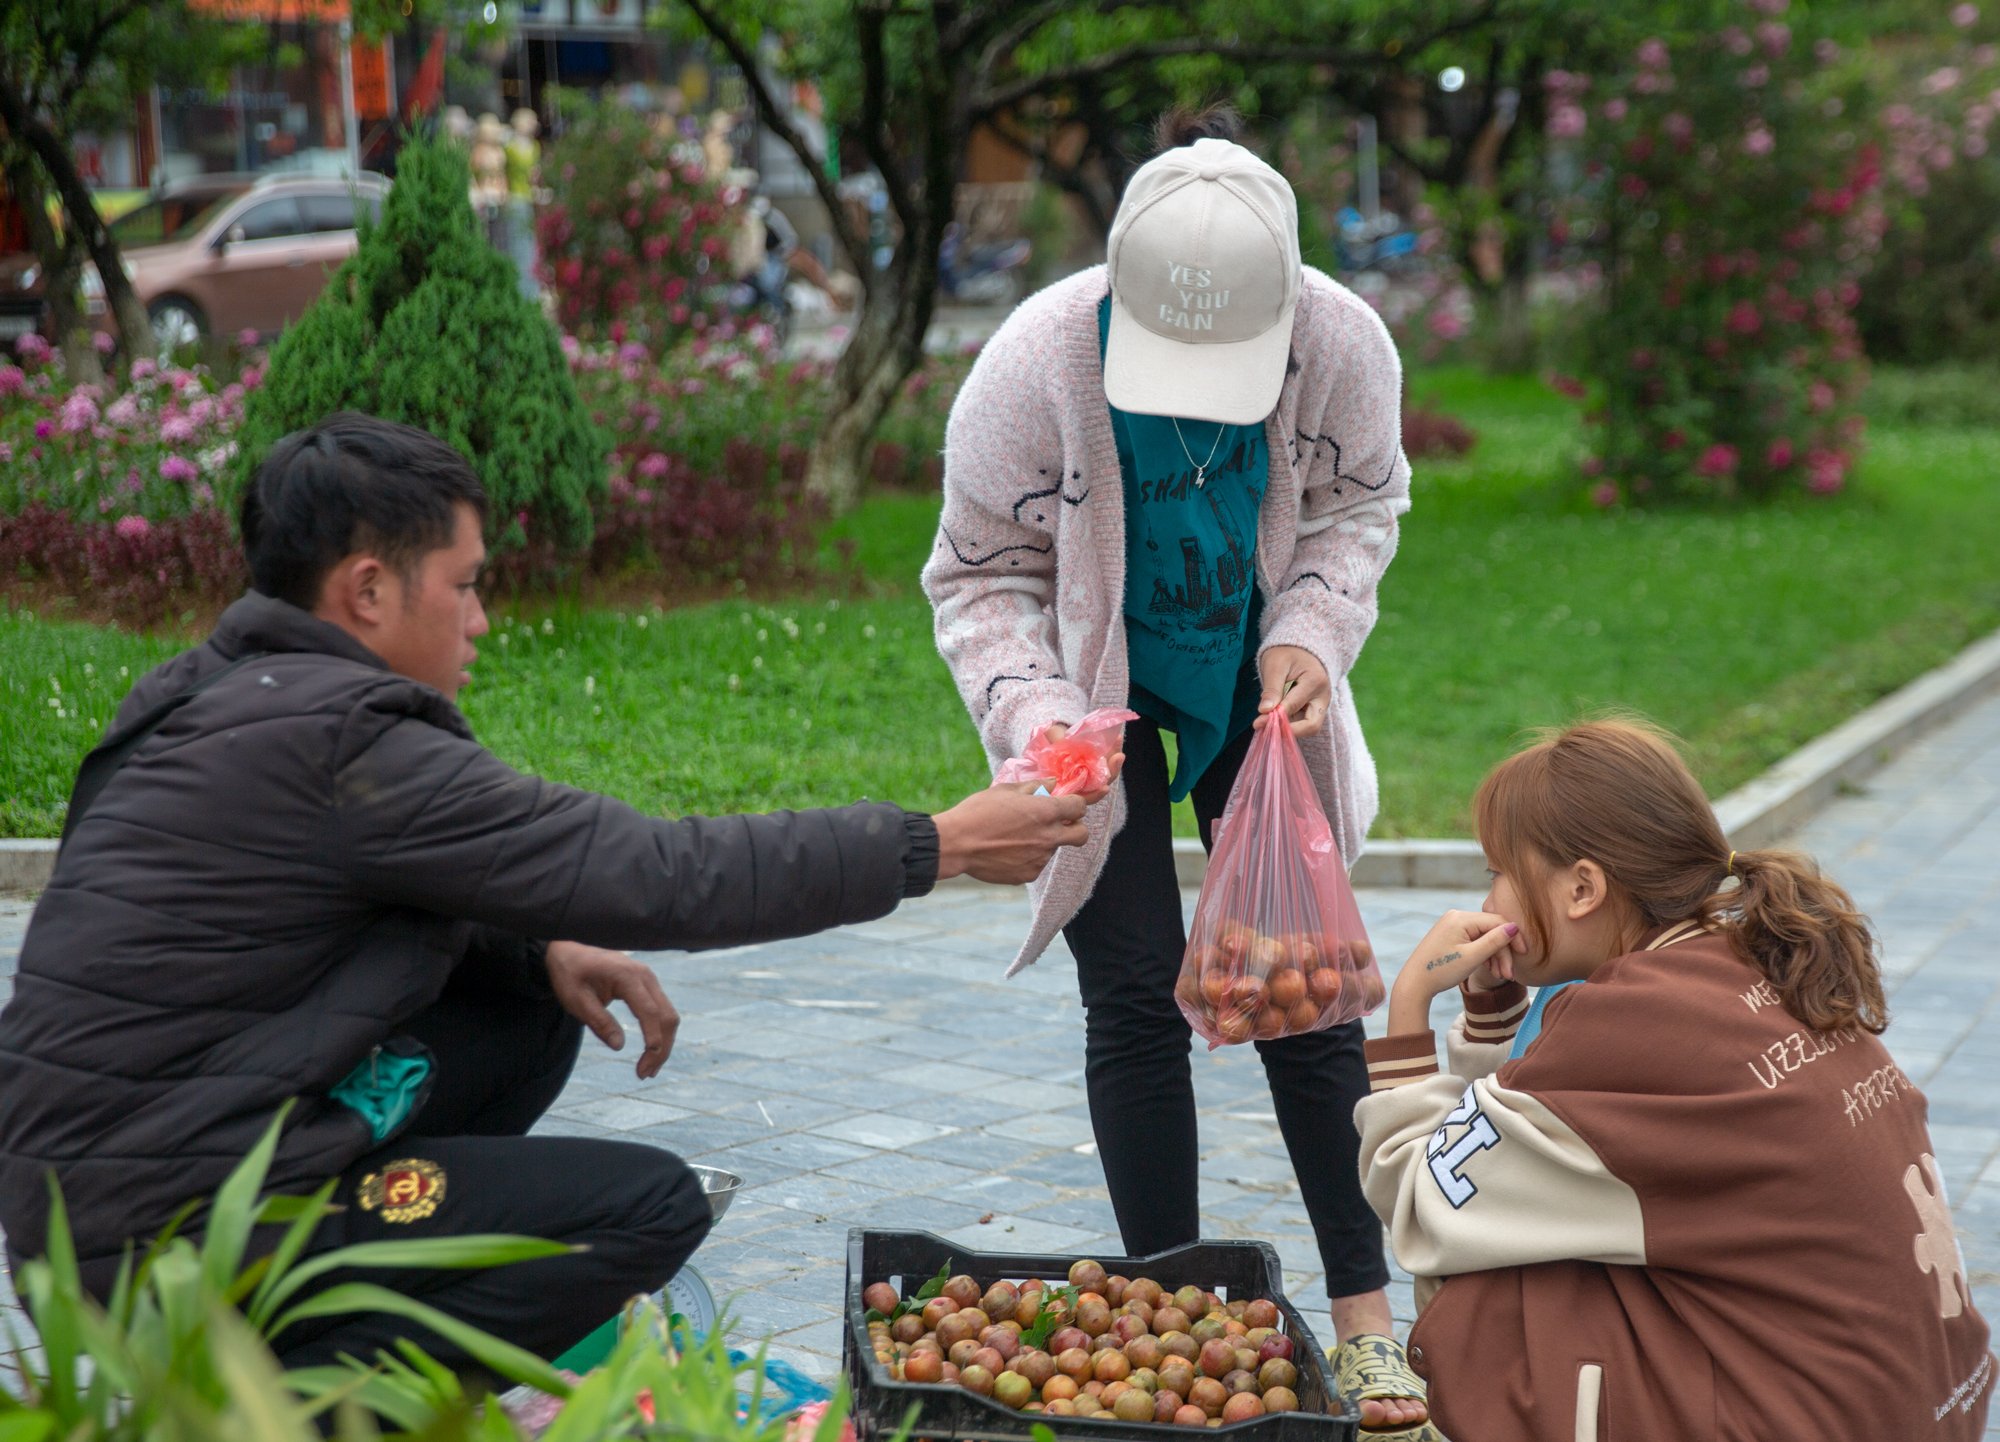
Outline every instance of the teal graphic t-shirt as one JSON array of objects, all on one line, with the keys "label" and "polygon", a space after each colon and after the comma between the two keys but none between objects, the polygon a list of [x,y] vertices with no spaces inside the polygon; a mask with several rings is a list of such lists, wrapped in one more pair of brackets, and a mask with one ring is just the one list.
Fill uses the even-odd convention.
[{"label": "teal graphic t-shirt", "polygon": [[[1124,608],[1131,683],[1129,707],[1177,736],[1178,756],[1169,798],[1181,801],[1225,746],[1254,721],[1261,692],[1250,639],[1259,608],[1254,565],[1258,515],[1270,472],[1264,424],[1230,425],[1182,419],[1138,414],[1109,408],[1122,471],[1126,516],[1126,584]],[[1110,296],[1099,305],[1100,353],[1108,335]]]},{"label": "teal graphic t-shirt", "polygon": [[1580,984],[1571,980],[1538,988],[1511,1045],[1509,1059],[1519,1058],[1524,1054],[1530,1044],[1540,1036],[1544,1011],[1549,1001],[1566,986]]}]

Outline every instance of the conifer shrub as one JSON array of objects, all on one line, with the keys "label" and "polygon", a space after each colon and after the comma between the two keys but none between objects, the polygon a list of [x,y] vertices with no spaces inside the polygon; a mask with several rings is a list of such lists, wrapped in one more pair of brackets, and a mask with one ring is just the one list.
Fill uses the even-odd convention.
[{"label": "conifer shrub", "polygon": [[406,145],[379,223],[364,225],[357,251],[332,278],[322,296],[272,349],[264,385],[250,397],[230,482],[238,492],[273,442],[338,410],[349,409],[424,428],[456,447],[474,466],[489,496],[488,544],[496,554],[532,548],[561,562],[582,556],[591,542],[593,506],[605,494],[608,442],[580,401],[557,333],[532,302],[521,296],[511,264],[485,240],[468,201],[469,169],[465,156],[441,140],[425,139]]}]

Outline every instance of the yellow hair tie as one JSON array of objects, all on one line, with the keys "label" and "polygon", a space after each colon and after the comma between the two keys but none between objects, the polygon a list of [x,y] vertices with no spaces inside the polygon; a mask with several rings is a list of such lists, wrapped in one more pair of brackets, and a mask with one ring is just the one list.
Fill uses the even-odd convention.
[{"label": "yellow hair tie", "polygon": [[1731,850],[1726,866],[1726,872],[1734,876],[1734,863],[1737,853],[1735,850]]}]

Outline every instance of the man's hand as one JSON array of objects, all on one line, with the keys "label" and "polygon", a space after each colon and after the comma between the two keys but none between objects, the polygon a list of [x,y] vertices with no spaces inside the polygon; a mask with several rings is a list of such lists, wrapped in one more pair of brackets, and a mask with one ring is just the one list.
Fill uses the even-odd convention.
[{"label": "man's hand", "polygon": [[607,1009],[609,1002],[624,1001],[640,1024],[645,1046],[634,1068],[640,1080],[655,1077],[671,1052],[681,1018],[650,968],[625,953],[566,941],[549,942],[544,958],[555,997],[567,1013],[584,1023],[610,1050],[622,1050],[625,1033]]},{"label": "man's hand", "polygon": [[1254,729],[1262,729],[1272,713],[1282,708],[1291,721],[1295,735],[1305,738],[1323,729],[1331,702],[1332,688],[1326,669],[1313,654],[1300,647],[1279,645],[1267,649],[1261,657],[1259,667],[1263,693]]},{"label": "man's hand", "polygon": [[982,881],[1006,884],[1026,883],[1038,876],[1058,846],[1081,845],[1089,835],[1083,817],[1088,805],[1085,796],[1035,796],[1036,781],[989,787],[934,817],[939,837],[939,880],[964,873]]}]

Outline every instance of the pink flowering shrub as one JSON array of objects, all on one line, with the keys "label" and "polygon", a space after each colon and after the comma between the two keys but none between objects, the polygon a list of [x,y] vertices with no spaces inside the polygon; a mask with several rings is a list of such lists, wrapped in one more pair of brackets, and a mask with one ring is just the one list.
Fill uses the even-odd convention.
[{"label": "pink flowering shrub", "polygon": [[18,364],[0,364],[0,514],[39,504],[87,517],[111,518],[130,513],[156,521],[200,510],[213,504],[216,480],[233,456],[245,397],[262,383],[262,363],[254,359],[239,379],[227,382],[205,368],[162,367],[144,357],[133,364],[123,391],[91,385],[69,386],[59,357],[35,336],[16,345]]},{"label": "pink flowering shrub", "polygon": [[[598,507],[589,567],[596,574],[654,571],[677,583],[695,585],[742,578],[768,584],[805,580],[813,574],[825,506],[802,489],[806,452],[830,410],[830,367],[822,361],[779,362],[770,336],[754,331],[737,334],[725,322],[656,364],[636,342],[616,347],[565,344],[580,396],[595,421],[615,439],[607,497]],[[972,357],[929,357],[907,380],[871,454],[871,480],[884,489],[935,489],[940,482],[944,419]]]},{"label": "pink flowering shrub", "polygon": [[1573,144],[1586,176],[1573,217],[1602,239],[1604,281],[1588,328],[1584,359],[1594,433],[1584,478],[1596,503],[1749,498],[1841,490],[1860,447],[1863,423],[1857,407],[1868,374],[1854,318],[1863,273],[1882,233],[1879,148],[1850,119],[1854,98],[1831,50],[1792,30],[1782,0],[1744,5],[1740,22],[1676,45],[1649,38],[1618,74],[1593,77],[1557,71],[1547,76],[1551,136]]},{"label": "pink flowering shrub", "polygon": [[705,330],[720,319],[730,278],[729,251],[738,232],[745,198],[740,189],[706,179],[699,152],[681,152],[672,133],[661,133],[646,117],[614,102],[601,102],[566,116],[565,131],[543,161],[543,174],[554,195],[537,217],[541,277],[556,296],[556,319],[563,330],[587,340],[637,344],[655,356],[666,354],[682,337]]},{"label": "pink flowering shrub", "polygon": [[2000,346],[2000,103],[2000,13],[1989,19],[1976,4],[1954,5],[1946,32],[1925,45],[1913,39],[1869,57],[1880,70],[1879,82],[1889,102],[1880,110],[1885,190],[1891,220],[1881,251],[1864,281],[1858,320],[1871,357],[1923,365],[1954,359],[1989,365]]},{"label": "pink flowering shrub", "polygon": [[[235,454],[246,394],[262,383],[262,357],[227,384],[210,372],[136,363],[123,390],[68,385],[59,356],[31,336],[0,369],[0,581],[52,585],[134,621],[152,621],[187,607],[233,596],[243,585],[241,555],[214,480]],[[593,502],[594,541],[581,564],[587,575],[620,576],[639,571],[690,589],[745,577],[767,586],[812,578],[825,509],[802,491],[804,456],[830,405],[829,367],[823,362],[779,362],[773,338],[757,326],[740,332],[726,321],[658,363],[639,345],[589,346],[565,336],[562,348],[583,403],[612,441],[608,487]],[[972,356],[929,357],[908,379],[871,458],[874,480],[882,488],[936,489],[945,417]],[[534,592],[576,577],[580,560],[530,517],[520,517],[527,543],[494,559],[494,577],[505,589]]]}]

